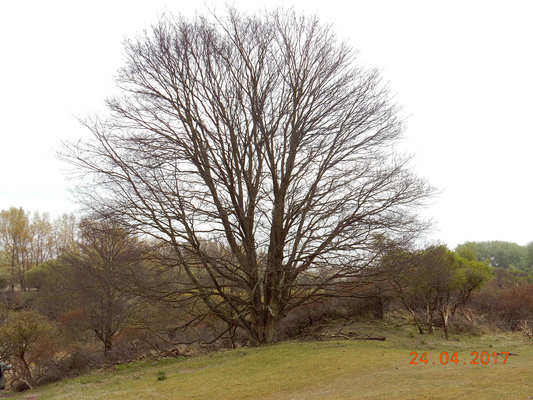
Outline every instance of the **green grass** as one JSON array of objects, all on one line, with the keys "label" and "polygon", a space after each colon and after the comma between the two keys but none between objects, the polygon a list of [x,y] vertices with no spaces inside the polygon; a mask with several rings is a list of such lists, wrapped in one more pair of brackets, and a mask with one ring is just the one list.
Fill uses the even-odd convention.
[{"label": "green grass", "polygon": [[[447,342],[437,334],[431,336],[414,334],[410,329],[385,332],[386,341],[340,341],[288,342],[260,348],[245,348],[190,358],[126,364],[110,370],[52,384],[12,398],[23,399],[27,396],[36,399],[162,399],[198,400],[211,399],[221,400],[260,399],[292,400],[315,399],[485,399],[533,399],[533,343],[519,336],[510,334],[474,336],[453,336]],[[492,361],[487,365],[470,365],[472,351],[489,353],[507,351],[520,355],[509,357],[505,366],[501,357],[495,366]],[[411,351],[418,352],[419,357],[427,350],[428,364],[409,365]],[[457,350],[459,363],[439,364],[439,354],[445,351],[450,355]]]}]

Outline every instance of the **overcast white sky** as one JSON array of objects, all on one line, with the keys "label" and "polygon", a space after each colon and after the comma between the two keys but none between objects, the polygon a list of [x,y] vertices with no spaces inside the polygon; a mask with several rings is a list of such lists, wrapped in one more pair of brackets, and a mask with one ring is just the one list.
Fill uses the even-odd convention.
[{"label": "overcast white sky", "polygon": [[[533,94],[533,1],[384,1],[290,0],[282,3],[303,12],[316,14],[334,26],[340,37],[348,39],[360,52],[360,61],[366,65],[379,68],[408,120],[403,148],[414,154],[413,167],[442,192],[423,213],[436,221],[430,238],[440,240],[452,247],[467,240],[507,240],[525,244],[533,240],[532,128]],[[0,209],[18,206],[55,215],[77,209],[68,194],[65,167],[55,156],[62,140],[87,137],[87,133],[76,119],[103,110],[104,100],[114,92],[113,76],[122,63],[122,40],[140,32],[164,12],[191,14],[205,11],[204,3],[191,1],[48,1],[0,1]],[[233,2],[238,9],[255,10],[273,6],[280,3],[248,0]],[[208,5],[223,9],[224,2],[210,1]]]}]

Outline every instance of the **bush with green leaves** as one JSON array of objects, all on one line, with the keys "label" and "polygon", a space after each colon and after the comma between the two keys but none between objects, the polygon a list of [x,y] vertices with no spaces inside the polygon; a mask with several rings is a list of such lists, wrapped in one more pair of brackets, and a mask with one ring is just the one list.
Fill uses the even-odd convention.
[{"label": "bush with green leaves", "polygon": [[5,318],[5,322],[0,327],[0,346],[5,356],[13,365],[13,376],[15,380],[23,381],[30,387],[38,383],[44,377],[51,366],[55,355],[59,347],[59,334],[55,326],[35,310],[29,311],[8,311]]}]

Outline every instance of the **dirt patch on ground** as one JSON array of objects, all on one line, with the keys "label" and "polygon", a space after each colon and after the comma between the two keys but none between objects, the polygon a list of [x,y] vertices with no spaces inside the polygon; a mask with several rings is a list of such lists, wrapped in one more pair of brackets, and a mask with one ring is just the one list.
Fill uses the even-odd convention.
[{"label": "dirt patch on ground", "polygon": [[[29,394],[22,398],[22,400],[37,400],[42,396],[39,394]],[[0,398],[7,398],[19,395],[19,393],[4,393],[0,395]]]}]

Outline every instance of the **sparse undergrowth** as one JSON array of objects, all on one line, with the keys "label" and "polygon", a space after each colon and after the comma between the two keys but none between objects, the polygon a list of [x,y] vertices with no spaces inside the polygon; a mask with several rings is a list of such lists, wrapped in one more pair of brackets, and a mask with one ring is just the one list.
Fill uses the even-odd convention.
[{"label": "sparse undergrowth", "polygon": [[[387,341],[296,341],[258,348],[244,348],[195,357],[131,363],[117,366],[113,369],[45,386],[30,392],[11,397],[15,399],[138,399],[260,399],[453,399],[473,397],[487,399],[521,399],[533,395],[533,386],[530,379],[533,368],[533,341],[518,334],[490,334],[484,335],[452,334],[450,340],[444,340],[438,331],[435,335],[418,335],[411,326],[392,329],[386,325],[379,327],[374,323],[360,322],[337,327],[336,331],[381,335],[387,336]],[[492,360],[486,365],[471,365],[473,351],[480,353],[509,352],[519,355],[509,357],[505,366],[501,357],[495,366]],[[457,353],[459,362],[441,365],[439,358],[441,352]],[[417,352],[419,357],[427,350],[428,364],[410,365],[411,352]]]}]

